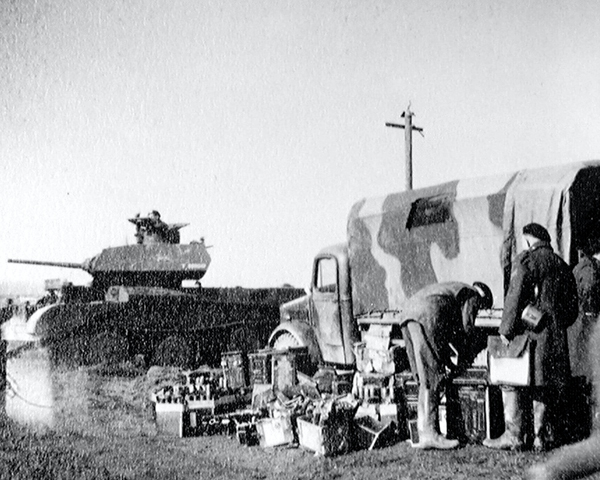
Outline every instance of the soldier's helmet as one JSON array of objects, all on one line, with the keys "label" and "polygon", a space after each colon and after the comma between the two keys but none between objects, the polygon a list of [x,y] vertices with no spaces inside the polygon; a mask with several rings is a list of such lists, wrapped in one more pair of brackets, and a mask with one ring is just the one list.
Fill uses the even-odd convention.
[{"label": "soldier's helmet", "polygon": [[482,309],[488,309],[492,308],[493,304],[493,294],[490,288],[485,284],[481,282],[474,282],[473,286],[477,291],[480,297],[479,308]]}]

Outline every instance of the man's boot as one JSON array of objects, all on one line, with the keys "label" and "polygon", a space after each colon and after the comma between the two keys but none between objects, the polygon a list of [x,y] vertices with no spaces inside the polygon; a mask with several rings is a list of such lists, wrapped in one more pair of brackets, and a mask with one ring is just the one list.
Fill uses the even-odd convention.
[{"label": "man's boot", "polygon": [[483,445],[489,448],[508,450],[522,450],[524,445],[522,432],[523,414],[520,399],[519,392],[515,390],[504,390],[503,388],[502,393],[504,418],[505,424],[505,431],[501,436],[495,439],[485,439]]},{"label": "man's boot", "polygon": [[459,445],[459,440],[450,440],[439,433],[439,421],[438,404],[439,394],[431,390],[419,387],[417,415],[418,413],[417,423],[419,438],[419,442],[411,445],[415,448],[422,449],[441,449],[445,450],[457,448]]},{"label": "man's boot", "polygon": [[534,438],[533,449],[537,452],[543,452],[549,450],[552,446],[553,440],[548,421],[548,415],[547,406],[543,401],[533,400],[533,416]]}]

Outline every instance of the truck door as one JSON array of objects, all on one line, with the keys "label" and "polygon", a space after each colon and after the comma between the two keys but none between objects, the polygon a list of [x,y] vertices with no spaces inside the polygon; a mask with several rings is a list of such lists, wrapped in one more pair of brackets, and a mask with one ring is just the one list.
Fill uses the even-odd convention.
[{"label": "truck door", "polygon": [[337,259],[332,256],[316,258],[312,290],[312,296],[313,304],[312,319],[316,335],[322,352],[323,360],[330,363],[345,363],[343,334],[340,313],[339,280],[339,267]]}]

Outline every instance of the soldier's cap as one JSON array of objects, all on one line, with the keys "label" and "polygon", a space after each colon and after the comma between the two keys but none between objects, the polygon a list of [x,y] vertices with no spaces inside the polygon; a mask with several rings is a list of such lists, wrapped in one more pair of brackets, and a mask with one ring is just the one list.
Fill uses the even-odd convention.
[{"label": "soldier's cap", "polygon": [[532,236],[542,241],[550,243],[551,241],[550,235],[546,229],[541,225],[537,223],[529,223],[523,227],[523,234]]},{"label": "soldier's cap", "polygon": [[154,210],[152,210],[149,214],[148,216],[156,216],[160,218],[160,213],[158,211]]},{"label": "soldier's cap", "polygon": [[473,283],[473,286],[477,291],[481,299],[479,305],[479,309],[488,309],[492,308],[493,304],[493,294],[490,288],[486,284],[477,281]]}]

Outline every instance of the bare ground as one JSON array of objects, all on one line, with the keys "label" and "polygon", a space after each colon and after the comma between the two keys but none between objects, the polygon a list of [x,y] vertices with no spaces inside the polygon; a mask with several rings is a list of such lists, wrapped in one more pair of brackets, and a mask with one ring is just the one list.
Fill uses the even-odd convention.
[{"label": "bare ground", "polygon": [[207,437],[179,438],[158,435],[148,394],[161,381],[131,367],[105,376],[99,368],[54,369],[51,375],[54,395],[52,426],[40,429],[23,427],[4,417],[0,417],[0,478],[27,479],[269,479],[275,480],[342,479],[384,480],[389,479],[521,479],[527,467],[545,456],[531,453],[510,453],[490,451],[481,446],[469,446],[453,452],[417,451],[404,442],[380,450],[360,451],[332,458],[318,457],[302,448],[266,448],[241,446],[235,438],[221,435]]}]

